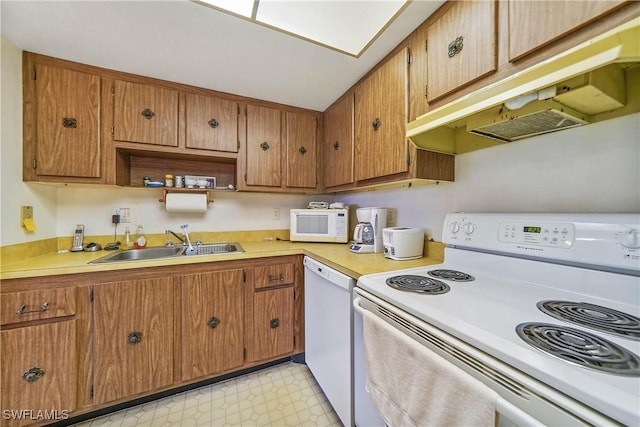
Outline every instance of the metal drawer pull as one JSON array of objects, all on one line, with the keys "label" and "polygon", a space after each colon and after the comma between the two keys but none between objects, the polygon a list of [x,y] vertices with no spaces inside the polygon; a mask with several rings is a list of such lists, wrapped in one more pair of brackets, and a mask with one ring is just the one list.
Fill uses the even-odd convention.
[{"label": "metal drawer pull", "polygon": [[25,381],[30,382],[34,382],[38,380],[43,376],[44,376],[45,372],[44,370],[36,366],[34,366],[22,374],[22,377]]},{"label": "metal drawer pull", "polygon": [[448,45],[448,57],[451,58],[462,51],[463,47],[463,36],[459,36]]},{"label": "metal drawer pull", "polygon": [[268,281],[269,280],[270,282],[277,281],[284,281],[284,277],[283,274],[278,275],[280,276],[275,276],[269,275]]},{"label": "metal drawer pull", "polygon": [[220,319],[214,316],[215,317],[213,317],[207,321],[207,324],[209,328],[215,329],[220,323]]},{"label": "metal drawer pull", "polygon": [[213,118],[209,120],[208,123],[211,128],[217,128],[219,126],[219,122],[214,118]]},{"label": "metal drawer pull", "polygon": [[62,119],[62,123],[63,127],[68,128],[77,128],[77,120],[74,118],[70,118],[66,117]]},{"label": "metal drawer pull", "polygon": [[266,142],[264,142],[260,144],[260,148],[264,151],[267,151],[270,147],[268,143]]},{"label": "metal drawer pull", "polygon": [[305,147],[303,146],[301,146],[298,151],[303,155],[306,154],[307,151]]},{"label": "metal drawer pull", "polygon": [[127,337],[127,341],[129,344],[133,344],[140,343],[142,339],[142,332],[130,332]]},{"label": "metal drawer pull", "polygon": [[273,330],[274,329],[278,327],[279,327],[280,323],[278,318],[275,318],[270,320],[270,326]]},{"label": "metal drawer pull", "polygon": [[44,312],[48,310],[48,302],[44,302],[39,309],[29,310],[27,310],[27,306],[24,304],[20,306],[16,313],[18,316],[26,314],[35,313],[40,313]]},{"label": "metal drawer pull", "polygon": [[333,145],[334,150],[338,150],[340,146],[340,145],[339,141],[336,141]]},{"label": "metal drawer pull", "polygon": [[373,128],[374,130],[378,130],[381,126],[381,122],[380,118],[376,118],[372,123]]},{"label": "metal drawer pull", "polygon": [[143,110],[141,114],[142,114],[145,119],[151,120],[155,115],[155,113],[151,110],[147,108]]}]

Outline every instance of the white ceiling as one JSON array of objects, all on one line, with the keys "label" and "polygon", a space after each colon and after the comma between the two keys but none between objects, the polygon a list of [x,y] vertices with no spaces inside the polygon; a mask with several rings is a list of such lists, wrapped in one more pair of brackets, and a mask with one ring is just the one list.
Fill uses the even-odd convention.
[{"label": "white ceiling", "polygon": [[[359,79],[442,4],[445,0],[414,0],[360,57],[356,58],[291,36],[187,0],[165,1],[20,1],[0,0],[1,34],[23,50],[93,65],[310,109],[323,111]],[[381,0],[357,0],[374,2]]]}]

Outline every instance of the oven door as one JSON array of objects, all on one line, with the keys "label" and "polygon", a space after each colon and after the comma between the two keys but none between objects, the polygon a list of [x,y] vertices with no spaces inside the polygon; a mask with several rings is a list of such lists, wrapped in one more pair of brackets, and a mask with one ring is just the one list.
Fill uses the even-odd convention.
[{"label": "oven door", "polygon": [[[354,325],[361,323],[362,313],[365,309],[370,312],[463,370],[495,391],[499,396],[496,406],[500,426],[562,425],[566,426],[605,425],[619,425],[609,418],[551,388],[453,336],[409,314],[368,292],[356,287],[353,302],[355,319]],[[361,330],[354,329],[354,334],[356,357],[358,352],[357,343],[363,340]],[[355,397],[358,401],[358,393],[365,393],[361,381],[356,381]],[[358,419],[358,412],[356,407],[356,423]],[[362,366],[366,365],[362,359]]]}]

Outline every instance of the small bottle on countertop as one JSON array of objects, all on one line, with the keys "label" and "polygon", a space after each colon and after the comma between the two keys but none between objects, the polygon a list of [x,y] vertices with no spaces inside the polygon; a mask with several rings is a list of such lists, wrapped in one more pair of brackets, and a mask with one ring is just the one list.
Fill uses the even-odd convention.
[{"label": "small bottle on countertop", "polygon": [[147,243],[144,234],[144,230],[142,225],[138,225],[136,232],[136,238],[134,242],[134,248],[136,249],[140,249],[145,248]]},{"label": "small bottle on countertop", "polygon": [[126,227],[125,232],[125,241],[123,249],[131,249],[133,246],[133,240],[132,240],[130,231],[129,227]]}]

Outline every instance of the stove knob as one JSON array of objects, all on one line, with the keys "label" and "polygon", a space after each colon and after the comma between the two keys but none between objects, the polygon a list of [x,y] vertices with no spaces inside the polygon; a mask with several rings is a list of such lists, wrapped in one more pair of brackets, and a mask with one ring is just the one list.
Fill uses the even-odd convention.
[{"label": "stove knob", "polygon": [[467,235],[471,235],[475,230],[475,228],[473,224],[471,223],[464,224],[463,229],[463,230]]},{"label": "stove knob", "polygon": [[640,248],[640,235],[638,229],[630,229],[621,233],[619,240],[622,245],[627,248],[634,249]]},{"label": "stove knob", "polygon": [[460,226],[458,222],[454,222],[449,225],[449,229],[451,233],[456,234],[460,230]]}]

